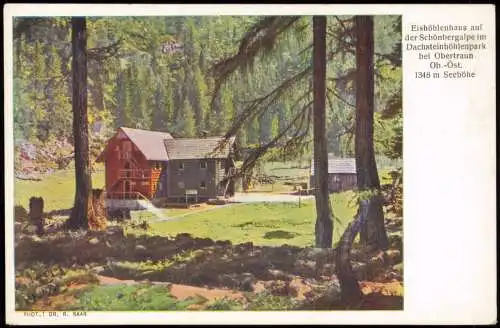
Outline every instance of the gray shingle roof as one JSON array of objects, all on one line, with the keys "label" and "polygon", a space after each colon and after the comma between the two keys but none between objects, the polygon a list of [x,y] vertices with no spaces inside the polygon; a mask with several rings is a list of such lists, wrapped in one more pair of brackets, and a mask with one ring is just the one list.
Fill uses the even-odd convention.
[{"label": "gray shingle roof", "polygon": [[[328,173],[349,174],[356,174],[356,165],[355,158],[335,158],[329,156],[328,163]],[[311,160],[311,175],[314,175],[314,160]]]},{"label": "gray shingle roof", "polygon": [[226,143],[224,148],[215,152],[223,138],[224,137],[208,137],[206,138],[189,138],[167,139],[164,142],[169,160],[182,159],[216,158],[224,158],[228,157],[231,147],[235,140],[234,136]]}]

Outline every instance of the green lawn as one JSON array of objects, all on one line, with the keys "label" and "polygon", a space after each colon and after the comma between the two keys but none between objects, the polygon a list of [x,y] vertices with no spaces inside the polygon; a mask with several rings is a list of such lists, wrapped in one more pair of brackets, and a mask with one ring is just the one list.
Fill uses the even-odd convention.
[{"label": "green lawn", "polygon": [[[152,233],[161,235],[174,236],[179,233],[189,233],[197,237],[204,237],[216,240],[229,240],[234,243],[239,243],[251,241],[255,244],[272,246],[286,244],[300,246],[312,246],[314,242],[315,207],[313,199],[302,202],[301,207],[296,203],[274,203],[244,204],[226,207],[206,212],[195,213],[178,220],[151,223]],[[346,192],[332,196],[332,207],[337,218],[334,223],[334,240],[338,239],[349,221],[353,218],[355,211],[349,201],[352,193]]]},{"label": "green lawn", "polygon": [[[58,210],[72,208],[75,195],[75,181],[74,170],[69,170],[57,171],[53,174],[43,178],[41,181],[32,181],[15,179],[14,186],[14,201],[15,205],[20,205],[27,209],[29,208],[29,201],[30,197],[43,197],[44,201],[44,210],[47,212],[54,210]],[[104,171],[99,171],[92,174],[92,178],[93,188],[104,188]]]},{"label": "green lawn", "polygon": [[[296,203],[243,204],[192,214],[174,221],[154,222],[155,215],[146,211],[136,212],[132,214],[134,218],[145,219],[151,222],[154,234],[169,235],[175,235],[179,233],[188,233],[200,237],[207,237],[217,240],[230,240],[234,243],[238,243],[251,241],[261,245],[276,245],[287,244],[301,246],[311,246],[314,241],[315,207],[313,200],[302,201],[301,207]],[[40,181],[29,181],[15,180],[15,204],[24,206],[28,210],[29,198],[33,196],[42,196],[45,201],[45,213],[54,210],[71,208],[73,203],[75,190],[74,171],[70,170],[56,172]],[[353,205],[349,203],[352,193],[347,192],[332,195],[332,206],[336,219],[334,223],[334,239],[337,240],[355,213]],[[92,174],[94,188],[104,188],[104,175],[102,170]],[[159,209],[165,216],[174,217],[196,209]],[[267,169],[280,171],[285,170],[295,170],[288,164],[277,164],[270,163]],[[386,171],[381,171],[381,183],[390,182],[390,178]]]}]

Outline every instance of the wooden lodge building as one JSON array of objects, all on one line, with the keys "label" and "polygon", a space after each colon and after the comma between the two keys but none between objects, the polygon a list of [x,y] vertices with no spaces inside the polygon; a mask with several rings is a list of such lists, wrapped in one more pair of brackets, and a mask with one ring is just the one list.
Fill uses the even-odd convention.
[{"label": "wooden lodge building", "polygon": [[[356,165],[355,158],[336,158],[332,156],[329,156],[328,161],[328,184],[330,192],[339,192],[353,189],[357,187],[357,178]],[[315,175],[314,160],[311,161],[310,182],[310,188],[315,188]]]},{"label": "wooden lodge building", "polygon": [[121,127],[109,141],[97,161],[105,163],[105,188],[108,199],[146,199],[150,200],[159,199],[165,199],[171,202],[182,202],[190,198],[195,198],[200,201],[221,197],[227,197],[234,195],[234,181],[227,178],[234,168],[233,154],[235,138],[230,139],[221,150],[219,145],[223,137],[189,138],[180,138],[174,139],[170,133],[143,130]]}]

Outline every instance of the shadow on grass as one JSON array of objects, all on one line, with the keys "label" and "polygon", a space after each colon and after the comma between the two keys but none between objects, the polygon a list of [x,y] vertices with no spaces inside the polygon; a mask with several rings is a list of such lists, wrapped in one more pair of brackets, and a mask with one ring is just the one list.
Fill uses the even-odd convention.
[{"label": "shadow on grass", "polygon": [[[298,276],[304,279],[319,279],[323,275],[332,276],[334,268],[330,266],[329,273],[310,267],[310,258],[303,257],[303,248],[286,245],[277,247],[255,246],[251,242],[234,245],[229,241],[215,241],[208,238],[197,238],[187,234],[180,234],[173,238],[161,236],[136,235],[132,234],[124,235],[121,229],[110,229],[104,232],[91,232],[73,233],[61,232],[49,234],[40,239],[25,235],[16,237],[15,260],[16,270],[20,271],[38,262],[47,266],[99,268],[98,274],[124,280],[145,280],[214,288],[227,288],[248,291],[249,281],[290,281]],[[270,231],[270,238],[288,238],[290,233],[282,230]]]},{"label": "shadow on grass", "polygon": [[265,233],[263,236],[264,239],[291,239],[297,236],[298,234],[287,231],[281,230],[273,230],[275,231],[270,231]]},{"label": "shadow on grass", "polygon": [[[303,250],[299,247],[289,246],[271,247],[255,246],[250,242],[233,246],[229,241],[214,241],[208,238],[196,238],[186,234],[180,234],[173,238],[158,236],[136,235],[130,234],[102,232],[90,232],[76,236],[62,233],[48,235],[39,240],[28,237],[18,238],[15,253],[16,268],[21,269],[30,264],[38,262],[48,265],[58,265],[64,267],[92,265],[92,267],[99,266],[103,268],[102,274],[112,276],[119,279],[147,279],[153,281],[165,281],[174,283],[213,287],[241,288],[242,276],[252,275],[255,280],[272,280],[276,278],[269,271],[280,270],[289,275],[298,275],[302,273],[295,265],[298,253]],[[125,262],[129,265],[121,266],[115,264]]]}]

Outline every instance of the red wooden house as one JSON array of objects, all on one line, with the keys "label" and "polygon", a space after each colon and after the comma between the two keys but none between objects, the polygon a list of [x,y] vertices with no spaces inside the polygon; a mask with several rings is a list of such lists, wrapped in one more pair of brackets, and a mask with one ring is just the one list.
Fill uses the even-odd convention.
[{"label": "red wooden house", "polygon": [[131,199],[146,198],[150,199],[158,196],[157,191],[162,170],[166,165],[168,157],[163,140],[173,138],[169,133],[143,130],[120,127],[117,132],[108,142],[104,150],[96,161],[105,163],[105,181],[107,197],[113,199]]}]

